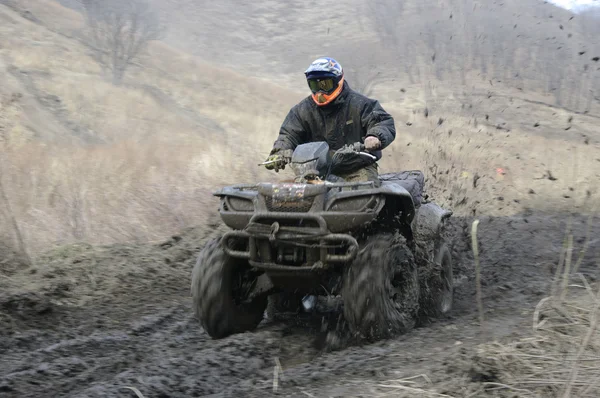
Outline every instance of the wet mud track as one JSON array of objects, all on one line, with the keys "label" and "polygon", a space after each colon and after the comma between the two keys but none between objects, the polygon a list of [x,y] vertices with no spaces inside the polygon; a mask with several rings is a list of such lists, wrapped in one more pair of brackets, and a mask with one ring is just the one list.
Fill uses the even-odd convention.
[{"label": "wet mud track", "polygon": [[[527,333],[534,304],[547,294],[564,235],[566,218],[553,215],[527,215],[505,218],[482,218],[479,227],[485,324],[480,328],[475,300],[475,278],[470,245],[470,220],[456,220],[453,225],[456,236],[454,251],[455,261],[460,261],[456,274],[457,287],[455,309],[449,318],[436,320],[395,339],[329,352],[320,351],[316,330],[322,315],[275,322],[264,321],[255,332],[214,340],[207,336],[193,317],[189,293],[189,277],[195,254],[209,234],[197,233],[179,237],[165,244],[147,248],[107,249],[98,255],[92,248],[49,261],[36,272],[28,271],[5,278],[12,282],[0,295],[0,397],[135,397],[134,392],[124,387],[136,387],[147,397],[164,397],[373,396],[372,386],[425,373],[441,392],[458,397],[468,369],[468,349],[487,340]],[[598,277],[595,261],[600,254],[599,245],[593,240],[580,270],[592,280]],[[586,234],[586,218],[576,217],[573,224],[574,242],[583,244]],[[273,383],[276,362],[281,363],[276,392]],[[103,263],[107,268],[119,263],[121,268],[101,270]],[[27,280],[37,281],[30,288],[22,285]],[[590,236],[597,237],[599,231],[592,229]]]}]

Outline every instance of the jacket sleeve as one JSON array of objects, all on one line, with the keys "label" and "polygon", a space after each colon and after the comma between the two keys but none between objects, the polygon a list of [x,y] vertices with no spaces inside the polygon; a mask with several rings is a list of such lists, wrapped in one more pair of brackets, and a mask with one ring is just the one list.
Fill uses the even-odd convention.
[{"label": "jacket sleeve", "polygon": [[306,142],[307,138],[307,134],[298,115],[298,107],[296,106],[289,111],[280,128],[279,135],[274,144],[271,153],[272,154],[280,150],[290,149],[293,150],[299,145]]},{"label": "jacket sleeve", "polygon": [[394,120],[392,116],[384,110],[377,100],[372,100],[367,102],[361,113],[362,124],[367,131],[365,137],[374,136],[380,140],[382,145],[381,150],[388,146],[394,141],[396,134]]}]

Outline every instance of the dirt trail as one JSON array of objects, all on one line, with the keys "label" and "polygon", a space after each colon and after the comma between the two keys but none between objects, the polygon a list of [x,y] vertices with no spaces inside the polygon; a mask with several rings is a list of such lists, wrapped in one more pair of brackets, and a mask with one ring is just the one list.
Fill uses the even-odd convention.
[{"label": "dirt trail", "polygon": [[[206,335],[192,315],[189,294],[189,277],[195,254],[206,239],[219,233],[219,227],[209,233],[194,229],[161,244],[142,246],[115,246],[100,248],[77,246],[50,254],[36,268],[1,278],[0,315],[3,326],[0,332],[0,392],[7,397],[133,397],[135,393],[123,387],[137,387],[146,397],[313,396],[370,396],[377,382],[427,374],[439,392],[460,396],[468,370],[468,352],[478,343],[527,331],[534,304],[546,294],[564,232],[566,216],[529,214],[508,218],[481,219],[480,231],[483,292],[486,321],[485,330],[478,327],[475,299],[474,276],[468,236],[470,220],[458,219],[453,224],[459,236],[453,254],[463,260],[457,275],[458,290],[455,310],[451,317],[419,328],[396,339],[330,353],[319,352],[318,338],[310,324],[320,324],[320,315],[311,316],[312,322],[263,322],[257,331],[214,341]],[[587,261],[583,262],[581,271],[594,280],[597,276],[592,260],[600,255],[598,244],[592,244]],[[583,242],[586,228],[585,218],[577,217],[574,221],[575,242]],[[273,392],[273,368],[278,358],[284,368],[277,392]],[[592,230],[591,236],[598,236],[598,230]]]}]

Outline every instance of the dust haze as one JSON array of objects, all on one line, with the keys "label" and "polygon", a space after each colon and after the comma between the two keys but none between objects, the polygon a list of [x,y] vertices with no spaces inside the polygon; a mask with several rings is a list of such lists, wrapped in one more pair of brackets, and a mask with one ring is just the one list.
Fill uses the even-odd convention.
[{"label": "dust haze", "polygon": [[[581,7],[571,11],[541,0],[342,0],[336,2],[146,0],[0,0],[0,357],[0,392],[9,397],[134,397],[136,388],[144,397],[233,396],[345,397],[350,396],[502,396],[599,396],[597,353],[600,347],[597,330],[600,244],[597,214],[600,197],[600,7]],[[193,316],[189,294],[190,273],[199,251],[208,240],[224,232],[213,191],[228,184],[291,179],[289,169],[277,174],[256,166],[266,158],[289,108],[310,94],[302,71],[319,56],[332,56],[343,66],[349,86],[377,100],[395,119],[397,135],[380,162],[380,173],[414,169],[424,171],[428,196],[453,212],[456,298],[453,313],[391,340],[325,353],[315,341],[321,320],[261,323],[256,331],[212,341]],[[472,222],[477,219],[480,226],[473,241]],[[483,313],[478,311],[475,297],[482,297]]]}]

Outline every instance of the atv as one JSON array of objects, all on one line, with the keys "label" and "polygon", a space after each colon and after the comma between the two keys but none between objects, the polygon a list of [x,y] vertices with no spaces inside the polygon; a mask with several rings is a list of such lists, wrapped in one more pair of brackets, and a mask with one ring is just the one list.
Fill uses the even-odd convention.
[{"label": "atv", "polygon": [[195,313],[205,331],[215,339],[255,329],[267,313],[302,311],[303,299],[321,296],[341,296],[343,316],[351,333],[373,339],[385,338],[410,330],[424,316],[441,316],[451,311],[453,299],[453,269],[451,252],[443,237],[443,227],[452,213],[425,199],[423,194],[424,176],[419,170],[379,175],[379,182],[348,182],[333,174],[336,162],[357,159],[375,163],[381,154],[366,152],[362,143],[347,146],[334,153],[324,141],[299,145],[288,158],[296,179],[286,182],[228,186],[213,194],[221,199],[219,211],[222,220],[231,230],[207,243],[200,252],[192,273],[191,291]]}]

